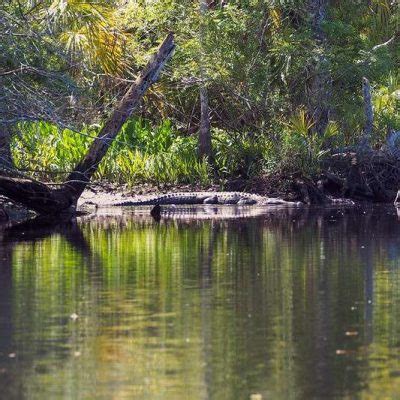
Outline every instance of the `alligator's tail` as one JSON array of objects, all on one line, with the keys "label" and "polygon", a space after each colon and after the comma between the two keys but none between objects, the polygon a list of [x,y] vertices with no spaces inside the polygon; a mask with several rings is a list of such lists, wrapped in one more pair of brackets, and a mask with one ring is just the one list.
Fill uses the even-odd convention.
[{"label": "alligator's tail", "polygon": [[138,206],[157,205],[163,205],[166,203],[163,203],[162,199],[152,198],[153,199],[141,200],[134,201],[136,200],[131,200],[123,201],[111,204],[114,206]]},{"label": "alligator's tail", "polygon": [[121,201],[117,203],[113,203],[113,205],[118,206],[146,206],[151,205],[149,206],[162,205],[175,205],[173,204],[182,205],[190,205],[201,204],[207,196],[202,197],[190,195],[161,195],[163,196],[158,196],[143,200],[131,200]]}]

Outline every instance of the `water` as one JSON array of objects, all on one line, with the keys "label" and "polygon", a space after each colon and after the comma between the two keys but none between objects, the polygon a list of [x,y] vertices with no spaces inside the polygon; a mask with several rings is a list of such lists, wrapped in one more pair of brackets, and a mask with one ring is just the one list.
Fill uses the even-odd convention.
[{"label": "water", "polygon": [[336,398],[353,399],[400,398],[400,224],[394,208],[370,208],[334,210],[277,209],[246,218],[191,219],[189,215],[157,222],[128,213],[79,221],[77,225],[62,226],[53,230],[34,228],[5,234],[0,249],[0,399],[175,399],[319,399]]}]

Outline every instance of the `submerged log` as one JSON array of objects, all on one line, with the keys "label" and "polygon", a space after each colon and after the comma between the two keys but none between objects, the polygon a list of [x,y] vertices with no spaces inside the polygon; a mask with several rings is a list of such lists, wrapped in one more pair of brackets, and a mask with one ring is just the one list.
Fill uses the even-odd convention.
[{"label": "submerged log", "polygon": [[153,218],[156,221],[160,221],[161,217],[161,206],[158,204],[157,204],[151,209],[150,214]]},{"label": "submerged log", "polygon": [[41,214],[75,213],[77,201],[89,182],[116,136],[124,124],[138,105],[146,91],[158,78],[161,71],[172,55],[175,46],[172,32],[166,38],[150,61],[116,106],[110,117],[93,142],[86,155],[69,176],[64,184],[58,188],[54,189],[43,183],[28,178],[14,177],[7,174],[0,175],[0,193],[9,198]]}]

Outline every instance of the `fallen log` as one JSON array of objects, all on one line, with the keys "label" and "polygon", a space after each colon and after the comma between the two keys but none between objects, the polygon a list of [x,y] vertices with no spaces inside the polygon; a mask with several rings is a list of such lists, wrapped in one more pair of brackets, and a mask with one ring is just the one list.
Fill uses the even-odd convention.
[{"label": "fallen log", "polygon": [[107,151],[123,125],[137,107],[146,91],[158,78],[161,71],[172,55],[175,47],[173,34],[171,33],[165,39],[157,51],[117,105],[109,118],[93,142],[84,158],[75,168],[64,183],[55,189],[43,183],[27,178],[5,173],[0,176],[0,194],[5,196],[41,214],[54,215],[66,213],[75,214],[77,201],[89,182]]},{"label": "fallen log", "polygon": [[0,176],[0,193],[12,200],[25,206],[30,209],[42,214],[53,214],[55,210],[61,211],[69,209],[73,203],[73,199],[65,194],[63,189],[53,189],[45,184],[31,179],[12,176]]}]

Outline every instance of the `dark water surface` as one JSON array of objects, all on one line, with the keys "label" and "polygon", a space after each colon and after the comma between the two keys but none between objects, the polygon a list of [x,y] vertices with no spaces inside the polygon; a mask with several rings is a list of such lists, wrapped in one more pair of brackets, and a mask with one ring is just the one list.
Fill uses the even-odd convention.
[{"label": "dark water surface", "polygon": [[313,210],[271,210],[249,218],[204,220],[168,219],[157,223],[144,217],[122,216],[100,217],[50,231],[35,230],[4,235],[0,250],[0,399],[152,399],[340,399],[400,399],[400,223],[395,209],[389,208]]}]

